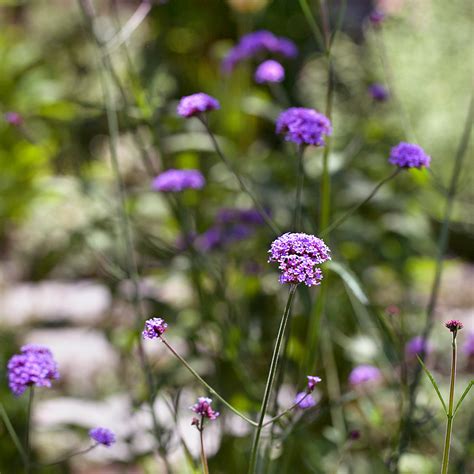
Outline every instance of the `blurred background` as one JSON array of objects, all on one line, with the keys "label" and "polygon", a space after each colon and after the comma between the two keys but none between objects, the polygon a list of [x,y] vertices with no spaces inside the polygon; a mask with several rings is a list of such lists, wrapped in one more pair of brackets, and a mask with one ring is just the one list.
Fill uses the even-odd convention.
[{"label": "blurred background", "polygon": [[[37,392],[32,439],[37,460],[45,463],[75,448],[87,447],[87,429],[105,425],[117,433],[117,444],[39,471],[47,473],[162,473],[153,449],[146,385],[138,363],[136,341],[145,317],[163,316],[169,324],[168,340],[208,382],[243,412],[258,413],[271,352],[288,291],[278,283],[277,269],[266,261],[273,234],[266,226],[254,222],[233,233],[233,223],[218,223],[223,208],[251,209],[252,203],[216,155],[201,123],[176,116],[178,98],[201,90],[219,99],[222,108],[209,116],[221,146],[283,231],[291,230],[297,162],[294,149],[273,132],[277,114],[291,104],[326,111],[327,61],[297,0],[175,0],[150,2],[107,0],[94,1],[93,25],[74,0],[0,1],[0,397],[20,434],[25,428],[26,397],[16,399],[7,388],[5,364],[25,341],[48,345],[59,364],[60,382]],[[308,353],[307,333],[321,289],[298,290],[287,344],[285,374],[272,409],[283,410],[304,387],[309,369],[324,379],[318,386],[318,407],[285,418],[272,432],[267,473],[384,473],[399,433],[400,374],[402,362],[410,377],[418,362],[406,354],[405,343],[423,331],[426,305],[434,274],[437,243],[455,156],[464,127],[472,88],[473,4],[465,0],[385,0],[376,5],[364,0],[328,1],[331,32],[341,24],[331,51],[334,81],[332,150],[329,157],[332,186],[332,215],[334,219],[364,198],[392,169],[387,161],[390,148],[402,140],[417,143],[432,157],[431,170],[403,172],[381,189],[374,199],[332,233],[329,243],[335,260],[344,265],[344,278],[328,269],[328,300],[316,353]],[[472,146],[468,147],[454,203],[447,257],[427,362],[446,395],[449,376],[450,335],[441,322],[451,318],[461,319],[458,394],[472,377],[474,350],[466,342],[474,329],[474,200]],[[176,473],[198,472],[199,438],[188,409],[198,395],[209,395],[159,342],[145,341],[158,388],[155,405],[169,459]],[[282,60],[287,75],[279,90],[253,82],[256,59],[244,61],[229,75],[222,72],[221,61],[242,35],[261,28],[291,39],[298,46],[298,57]],[[399,466],[406,473],[438,473],[445,420],[428,380],[422,378],[416,429]],[[214,400],[222,416],[205,431],[211,473],[243,473],[247,468],[251,436],[250,428]],[[474,409],[470,397],[456,421],[451,457],[453,473],[473,472]],[[304,230],[318,234],[322,149],[309,148],[305,155]],[[106,93],[119,120],[115,141],[138,273],[138,304],[120,214],[122,204],[109,148]],[[172,199],[151,189],[152,177],[167,168],[198,168],[208,181],[202,191],[187,191]],[[385,376],[379,385],[363,392],[352,391],[346,379],[353,367],[364,362],[379,367]],[[0,472],[20,473],[21,461],[5,429],[0,424]],[[388,100],[376,101],[367,90],[374,83],[382,83],[389,92]],[[368,17],[375,7],[386,12],[382,28],[370,23]],[[319,2],[308,2],[319,25]],[[188,235],[198,236],[190,247]],[[331,403],[343,396],[350,401]]]}]

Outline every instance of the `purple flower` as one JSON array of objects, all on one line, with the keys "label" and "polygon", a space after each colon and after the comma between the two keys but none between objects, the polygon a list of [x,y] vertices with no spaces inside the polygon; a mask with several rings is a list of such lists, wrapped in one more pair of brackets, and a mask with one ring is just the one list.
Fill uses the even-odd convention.
[{"label": "purple flower", "polygon": [[314,407],[316,404],[316,402],[312,395],[306,392],[300,392],[295,396],[294,403],[298,405],[296,406],[301,409],[306,409]]},{"label": "purple flower", "polygon": [[373,10],[369,15],[369,20],[373,26],[377,27],[381,25],[383,22],[385,18],[385,13],[379,10]]},{"label": "purple flower", "polygon": [[289,39],[282,37],[278,37],[269,31],[265,30],[260,30],[243,36],[235,47],[230,50],[222,62],[222,68],[224,72],[229,73],[234,69],[237,64],[247,59],[266,53],[272,53],[291,58],[297,56],[297,49],[294,43]]},{"label": "purple flower", "polygon": [[90,430],[89,433],[90,438],[100,444],[109,447],[117,441],[113,432],[106,428],[101,427],[97,427]]},{"label": "purple flower", "polygon": [[19,127],[23,124],[23,120],[22,116],[18,113],[13,111],[9,111],[4,114],[4,118],[7,123],[13,126]]},{"label": "purple flower", "polygon": [[308,381],[307,388],[308,386],[308,391],[311,392],[313,391],[317,383],[319,383],[323,380],[320,377],[316,376],[307,376]]},{"label": "purple flower", "polygon": [[200,171],[193,169],[170,169],[163,172],[154,179],[152,183],[152,188],[157,191],[166,192],[179,192],[188,189],[202,189],[205,184],[205,180]]},{"label": "purple flower", "polygon": [[264,223],[264,220],[260,212],[254,209],[223,208],[218,211],[216,218],[216,222],[220,224],[224,224],[239,223],[253,225],[260,225]]},{"label": "purple flower", "polygon": [[349,433],[348,438],[353,441],[358,440],[361,436],[361,434],[359,430],[351,430]]},{"label": "purple flower", "polygon": [[153,339],[161,337],[165,332],[168,326],[168,324],[161,318],[150,318],[145,323],[144,329],[142,333],[143,338],[149,339]]},{"label": "purple flower", "polygon": [[419,354],[423,353],[428,354],[431,350],[431,346],[426,343],[425,339],[421,336],[416,336],[408,341],[405,347],[405,351],[407,355],[413,357]]},{"label": "purple flower", "polygon": [[323,263],[331,258],[329,249],[322,240],[314,236],[303,233],[285,233],[273,242],[269,251],[270,255],[269,262],[277,262],[282,273],[279,280],[281,284],[287,283],[296,284],[303,283],[308,286],[319,285],[320,281],[323,277],[321,270],[316,266]]},{"label": "purple flower", "polygon": [[383,377],[380,371],[377,367],[370,365],[359,365],[352,370],[349,376],[349,383],[353,386],[364,384],[368,382],[374,382],[379,380]]},{"label": "purple flower", "polygon": [[205,418],[207,418],[211,420],[215,420],[221,413],[214,411],[211,407],[212,399],[204,397],[199,397],[197,403],[189,408],[194,412],[200,415]]},{"label": "purple flower", "polygon": [[276,133],[285,135],[285,140],[294,142],[300,145],[306,145],[323,146],[325,143],[324,136],[331,135],[332,131],[331,123],[327,117],[313,109],[292,107],[282,112],[277,119],[276,128]]},{"label": "purple flower", "polygon": [[374,101],[383,102],[384,102],[388,99],[390,94],[386,87],[381,84],[376,83],[369,86],[368,91]]},{"label": "purple flower", "polygon": [[466,340],[463,346],[463,350],[467,357],[473,357],[474,355],[474,331],[469,333],[468,334]]},{"label": "purple flower", "polygon": [[282,82],[285,76],[285,71],[283,67],[279,62],[272,60],[267,60],[260,64],[255,71],[254,78],[257,83],[275,83]]},{"label": "purple flower", "polygon": [[12,356],[7,365],[8,372],[9,386],[12,392],[17,396],[22,395],[28,386],[47,387],[51,387],[51,381],[59,378],[59,374],[57,365],[50,350],[46,347],[37,345],[26,345],[21,348],[21,353]]},{"label": "purple flower", "polygon": [[461,321],[457,320],[448,320],[445,324],[446,328],[448,328],[451,332],[455,333],[463,328],[463,324]]},{"label": "purple flower", "polygon": [[181,116],[187,118],[202,114],[203,113],[221,108],[219,102],[214,98],[204,93],[196,93],[191,95],[182,97],[178,105],[177,109],[177,113]]},{"label": "purple flower", "polygon": [[392,148],[390,153],[389,162],[401,168],[416,168],[429,167],[431,159],[431,157],[427,155],[419,145],[402,142]]}]

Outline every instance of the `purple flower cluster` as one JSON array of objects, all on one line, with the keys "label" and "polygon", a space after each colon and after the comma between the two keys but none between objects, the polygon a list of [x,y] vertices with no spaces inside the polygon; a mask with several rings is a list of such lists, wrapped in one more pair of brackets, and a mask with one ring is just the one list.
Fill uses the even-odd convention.
[{"label": "purple flower cluster", "polygon": [[285,75],[285,71],[282,65],[278,62],[274,60],[267,60],[260,64],[255,71],[254,78],[257,83],[274,83],[283,82]]},{"label": "purple flower cluster", "polygon": [[214,411],[211,407],[212,399],[204,397],[199,397],[197,403],[190,407],[193,412],[203,417],[211,420],[215,420],[221,413]]},{"label": "purple flower cluster", "polygon": [[431,159],[419,145],[401,142],[399,144],[391,149],[389,160],[390,163],[401,168],[416,168],[429,167]]},{"label": "purple flower cluster", "polygon": [[287,283],[296,284],[303,283],[309,287],[320,284],[320,280],[323,278],[322,271],[317,266],[331,259],[329,250],[324,241],[314,236],[303,233],[285,233],[273,242],[269,251],[270,255],[269,262],[277,262],[282,273],[279,280],[282,284]]},{"label": "purple flower cluster", "polygon": [[177,109],[178,114],[183,117],[188,118],[202,114],[203,113],[221,108],[219,102],[214,98],[204,93],[196,93],[191,95],[182,97],[179,102]]},{"label": "purple flower cluster", "polygon": [[46,347],[38,345],[26,345],[21,348],[21,353],[12,356],[7,365],[8,372],[9,386],[12,392],[17,396],[21,396],[29,386],[46,387],[51,387],[51,381],[59,378],[59,374],[57,364],[53,358],[51,351]]},{"label": "purple flower cluster", "polygon": [[295,396],[294,403],[295,404],[296,404],[298,408],[302,409],[306,409],[314,407],[316,405],[316,401],[315,400],[311,394],[307,392],[300,392]]},{"label": "purple flower cluster", "polygon": [[386,87],[381,84],[377,83],[373,83],[375,84],[370,85],[368,89],[368,91],[373,100],[379,102],[384,102],[388,100],[390,94]]},{"label": "purple flower cluster", "polygon": [[222,63],[222,68],[224,72],[229,73],[241,62],[247,59],[266,53],[278,54],[285,57],[291,58],[297,56],[297,49],[294,43],[290,40],[284,37],[278,37],[269,31],[265,30],[261,30],[242,36],[238,44],[229,51]]},{"label": "purple flower cluster", "polygon": [[205,184],[205,179],[199,170],[191,169],[169,169],[158,175],[152,182],[152,189],[163,192],[180,192],[186,189],[202,189]]},{"label": "purple flower cluster", "polygon": [[293,142],[300,145],[305,145],[324,146],[325,142],[323,137],[331,135],[332,129],[330,120],[324,115],[313,109],[296,107],[292,107],[282,112],[277,119],[276,128],[276,133],[285,135],[285,140]]},{"label": "purple flower cluster", "polygon": [[307,376],[308,381],[307,386],[309,392],[312,392],[317,384],[321,382],[322,380],[320,377],[316,376]]},{"label": "purple flower cluster", "polygon": [[113,432],[106,428],[101,427],[97,427],[89,430],[89,437],[93,440],[102,445],[109,447],[117,441]]},{"label": "purple flower cluster", "polygon": [[425,340],[422,336],[416,336],[408,341],[405,347],[405,353],[409,356],[413,357],[419,354],[425,353],[426,354],[430,353],[432,349],[431,347]]},{"label": "purple flower cluster", "polygon": [[143,338],[149,339],[153,339],[161,337],[165,332],[168,326],[168,324],[161,318],[150,318],[145,323],[144,329],[142,333]]},{"label": "purple flower cluster", "polygon": [[445,324],[446,328],[448,328],[451,332],[455,333],[459,330],[460,330],[464,327],[462,322],[458,320],[448,320]]},{"label": "purple flower cluster", "polygon": [[377,367],[370,365],[359,365],[352,370],[349,376],[349,381],[350,385],[355,386],[363,384],[370,382],[374,382],[379,381],[382,377],[381,371]]}]

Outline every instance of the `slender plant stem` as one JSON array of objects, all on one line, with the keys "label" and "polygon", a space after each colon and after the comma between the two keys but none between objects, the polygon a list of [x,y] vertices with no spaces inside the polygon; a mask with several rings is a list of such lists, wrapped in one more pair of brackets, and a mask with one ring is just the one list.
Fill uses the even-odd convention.
[{"label": "slender plant stem", "polygon": [[254,436],[250,459],[249,472],[251,474],[255,473],[257,465],[259,444],[265,416],[270,397],[273,384],[277,370],[280,352],[284,336],[287,323],[290,316],[293,299],[296,292],[297,285],[292,285],[290,288],[288,298],[280,324],[272,356],[267,379],[258,422]]},{"label": "slender plant stem", "polygon": [[295,203],[295,212],[294,229],[296,232],[300,230],[302,217],[302,194],[304,183],[304,174],[303,161],[304,149],[305,149],[303,145],[299,145],[297,150],[298,160],[297,183]]},{"label": "slender plant stem", "polygon": [[376,194],[382,186],[397,176],[401,172],[402,168],[398,168],[389,175],[380,181],[374,188],[371,192],[364,200],[357,204],[327,227],[320,232],[321,237],[328,234],[340,225],[347,219],[351,216],[361,207],[370,201]]},{"label": "slender plant stem", "polygon": [[38,466],[42,467],[56,465],[61,464],[67,461],[73,457],[74,457],[85,454],[91,451],[96,448],[100,444],[96,443],[87,448],[77,451],[70,453],[67,455],[61,458],[51,462],[38,464]]},{"label": "slender plant stem", "polygon": [[21,457],[26,468],[28,463],[28,459],[25,451],[14,428],[8,415],[2,403],[0,403],[0,415],[11,438]]},{"label": "slender plant stem", "polygon": [[240,417],[253,426],[257,426],[257,423],[246,416],[234,407],[223,397],[211,386],[193,369],[190,365],[168,342],[165,338],[161,337],[161,339],[164,344],[170,351],[188,370],[200,383],[208,389],[210,393],[214,395],[225,405],[233,412]]},{"label": "slender plant stem", "polygon": [[300,7],[310,27],[314,37],[318,45],[322,50],[325,46],[325,41],[317,23],[314,17],[308,4],[307,0],[299,0]]},{"label": "slender plant stem", "polygon": [[208,465],[206,453],[205,451],[204,438],[203,434],[204,430],[203,423],[204,425],[204,419],[205,418],[201,417],[201,425],[199,429],[200,437],[200,447],[201,461],[203,469],[203,473],[205,474],[209,474],[209,470]]},{"label": "slender plant stem", "polygon": [[451,372],[450,387],[448,407],[446,431],[441,472],[441,474],[447,474],[448,470],[451,440],[453,417],[454,397],[456,374],[457,353],[456,344],[456,339],[457,331],[454,331],[452,335],[452,351]]},{"label": "slender plant stem", "polygon": [[225,155],[222,151],[213,133],[210,128],[205,116],[203,117],[199,117],[199,119],[204,126],[210,138],[216,152],[220,158],[229,170],[236,178],[243,192],[245,192],[251,199],[261,215],[265,222],[271,229],[275,235],[279,235],[281,232],[271,218],[268,213],[258,200],[247,184],[236,170],[229,159]]},{"label": "slender plant stem", "polygon": [[304,396],[297,402],[293,404],[288,408],[279,414],[275,416],[269,420],[265,422],[262,426],[265,427],[271,424],[290,413],[292,411],[297,407],[301,404],[300,403],[304,401],[310,394],[309,392],[306,392]]},{"label": "slender plant stem", "polygon": [[27,461],[26,466],[26,473],[30,472],[31,464],[31,446],[30,439],[31,421],[33,409],[34,395],[34,387],[30,386],[28,390],[28,400],[26,422],[25,444],[26,458]]}]

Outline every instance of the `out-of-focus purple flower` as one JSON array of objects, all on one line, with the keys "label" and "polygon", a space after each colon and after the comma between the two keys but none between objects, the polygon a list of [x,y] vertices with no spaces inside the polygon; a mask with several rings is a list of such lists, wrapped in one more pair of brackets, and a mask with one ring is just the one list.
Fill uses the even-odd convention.
[{"label": "out-of-focus purple flower", "polygon": [[264,220],[260,212],[254,209],[223,208],[218,211],[216,218],[216,222],[220,224],[224,224],[239,223],[253,225],[260,225],[264,223]]},{"label": "out-of-focus purple flower", "polygon": [[163,172],[154,179],[152,183],[152,189],[163,192],[180,192],[186,189],[202,189],[205,184],[205,180],[200,171],[193,169],[170,169]]},{"label": "out-of-focus purple flower", "polygon": [[294,43],[289,39],[282,37],[278,37],[269,31],[265,30],[262,30],[243,35],[237,45],[230,50],[222,62],[222,70],[227,73],[231,73],[238,63],[261,54],[268,53],[278,54],[285,57],[291,58],[297,56],[297,49]]},{"label": "out-of-focus purple flower", "polygon": [[385,13],[380,10],[374,9],[369,15],[369,20],[373,26],[378,27],[382,24],[385,19]]},{"label": "out-of-focus purple flower", "polygon": [[272,60],[267,60],[260,64],[255,71],[254,78],[257,83],[274,83],[283,82],[285,75],[285,71],[283,67],[279,62]]},{"label": "out-of-focus purple flower", "polygon": [[23,123],[23,117],[18,113],[13,111],[9,111],[4,114],[4,118],[7,123],[13,126],[20,127]]},{"label": "out-of-focus purple flower", "polygon": [[199,397],[197,403],[190,408],[193,412],[211,420],[215,420],[221,413],[214,411],[211,407],[212,399],[205,397]]},{"label": "out-of-focus purple flower", "polygon": [[376,83],[369,86],[368,91],[372,98],[376,101],[380,102],[384,102],[388,100],[390,94],[387,88],[381,84]]},{"label": "out-of-focus purple flower", "polygon": [[316,405],[316,401],[315,400],[311,394],[306,392],[300,392],[295,396],[294,403],[295,404],[297,404],[297,407],[302,409],[306,409],[314,407]]},{"label": "out-of-focus purple flower", "polygon": [[361,435],[360,431],[358,430],[351,430],[348,436],[350,440],[354,441],[360,439]]},{"label": "out-of-focus purple flower", "polygon": [[352,370],[349,376],[349,383],[353,386],[364,384],[368,382],[375,382],[381,379],[382,377],[381,371],[376,367],[371,365],[359,365]]},{"label": "out-of-focus purple flower", "polygon": [[277,119],[276,128],[276,133],[285,135],[285,140],[293,142],[300,145],[305,145],[324,146],[325,142],[323,137],[331,135],[332,129],[330,120],[324,115],[312,109],[297,107],[292,107],[282,112]]},{"label": "out-of-focus purple flower", "polygon": [[463,351],[467,357],[474,357],[474,331],[468,333],[466,340],[463,346]]},{"label": "out-of-focus purple flower", "polygon": [[312,392],[317,384],[321,382],[322,380],[320,377],[316,376],[307,376],[308,381],[307,385],[309,393],[310,392]]},{"label": "out-of-focus purple flower", "polygon": [[400,309],[397,305],[393,304],[390,305],[386,307],[386,312],[391,316],[398,316],[400,313]]},{"label": "out-of-focus purple flower", "polygon": [[416,336],[409,340],[406,344],[405,349],[405,353],[409,356],[413,357],[417,355],[422,353],[429,354],[431,351],[431,347],[425,340],[422,336]]},{"label": "out-of-focus purple flower", "polygon": [[429,167],[431,159],[419,145],[402,142],[391,149],[389,160],[390,163],[401,168],[416,168]]},{"label": "out-of-focus purple flower", "polygon": [[8,372],[9,386],[12,392],[17,396],[21,396],[29,386],[46,387],[51,387],[51,381],[59,378],[58,368],[51,352],[48,348],[43,346],[30,344],[21,347],[21,353],[12,356],[7,365]]},{"label": "out-of-focus purple flower", "polygon": [[106,428],[101,427],[97,427],[90,430],[89,433],[90,438],[100,444],[109,447],[116,442],[115,434],[110,430]]},{"label": "out-of-focus purple flower", "polygon": [[145,323],[144,329],[142,333],[143,338],[149,339],[153,339],[161,337],[165,332],[168,326],[168,324],[161,318],[150,318]]},{"label": "out-of-focus purple flower", "polygon": [[315,285],[319,285],[323,277],[322,272],[317,266],[331,259],[329,250],[324,241],[314,236],[303,233],[285,233],[277,239],[271,244],[269,262],[277,262],[282,273],[279,280],[282,284],[287,283],[296,284],[303,283],[309,287]]},{"label": "out-of-focus purple flower", "polygon": [[446,328],[448,328],[451,332],[455,333],[463,328],[463,324],[461,321],[457,320],[448,320],[445,324]]},{"label": "out-of-focus purple flower", "polygon": [[204,93],[196,93],[191,95],[182,97],[177,107],[177,113],[181,116],[187,118],[199,115],[205,112],[215,110],[220,108],[219,102],[214,98]]}]

